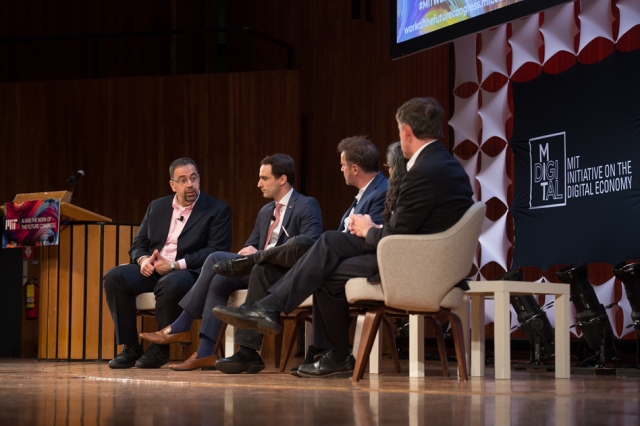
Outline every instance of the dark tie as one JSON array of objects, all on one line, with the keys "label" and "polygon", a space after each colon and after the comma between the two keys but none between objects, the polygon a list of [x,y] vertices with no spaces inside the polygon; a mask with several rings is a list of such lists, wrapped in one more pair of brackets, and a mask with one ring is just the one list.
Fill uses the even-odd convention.
[{"label": "dark tie", "polygon": [[269,243],[274,230],[278,224],[279,223],[280,215],[280,211],[283,204],[277,203],[274,212],[274,220],[270,227],[269,226],[267,237],[265,243],[264,249],[265,251],[268,247]]}]

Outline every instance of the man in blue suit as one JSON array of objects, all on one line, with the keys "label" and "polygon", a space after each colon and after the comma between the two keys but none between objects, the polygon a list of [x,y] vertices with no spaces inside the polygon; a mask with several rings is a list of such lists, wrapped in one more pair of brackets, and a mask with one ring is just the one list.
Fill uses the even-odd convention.
[{"label": "man in blue suit", "polygon": [[401,106],[396,113],[401,148],[405,158],[409,159],[406,166],[407,172],[401,181],[393,213],[383,225],[376,224],[366,215],[351,215],[350,233],[326,231],[288,273],[269,289],[270,295],[252,304],[234,308],[223,306],[214,308],[214,315],[231,325],[270,334],[277,334],[281,331],[280,320],[281,312],[290,313],[309,296],[313,294],[314,312],[322,321],[314,321],[314,329],[322,324],[330,350],[313,363],[300,366],[297,374],[302,377],[351,377],[356,362],[350,350],[348,305],[344,288],[349,278],[375,275],[379,272],[376,254],[378,242],[387,235],[402,234],[433,234],[445,231],[457,223],[473,203],[473,193],[469,178],[461,164],[451,155],[440,141],[443,136],[444,111],[438,101],[432,98],[414,98]]},{"label": "man in blue suit", "polygon": [[[382,215],[388,183],[387,179],[379,170],[379,153],[375,146],[361,135],[345,139],[339,143],[338,148],[340,155],[341,168],[346,184],[358,188],[358,192],[352,204],[343,215],[338,228],[339,233],[348,231],[351,214],[369,214],[375,223],[383,224]],[[251,303],[269,295],[268,289],[290,269],[295,263],[314,243],[309,238],[296,237],[283,246],[257,253],[245,258],[233,259],[215,266],[216,272],[229,276],[237,276],[250,272],[249,292],[245,303]],[[236,329],[235,342],[241,347],[232,357],[220,359],[216,363],[216,369],[225,373],[234,374],[245,372],[249,374],[257,373],[264,368],[264,363],[257,352],[262,347],[263,335],[254,330]],[[325,340],[322,322],[318,320],[319,324],[314,326],[314,345],[310,346],[304,363],[312,363],[314,357],[329,348],[329,343]],[[291,370],[291,374],[297,375],[297,367]]]},{"label": "man in blue suit", "polygon": [[276,201],[267,203],[260,211],[251,234],[245,243],[245,247],[237,253],[217,252],[210,255],[204,263],[201,274],[196,283],[180,302],[183,311],[175,321],[160,331],[153,333],[141,333],[140,337],[157,344],[165,345],[170,343],[191,341],[190,326],[194,319],[202,317],[202,324],[200,330],[200,345],[196,353],[184,363],[169,365],[172,370],[184,371],[214,366],[216,359],[212,351],[222,323],[211,314],[214,306],[226,304],[230,295],[237,290],[246,289],[249,283],[249,276],[229,278],[216,274],[212,265],[220,262],[250,255],[260,250],[265,250],[281,245],[294,236],[303,236],[311,241],[316,241],[322,231],[322,218],[319,204],[314,198],[301,195],[292,188],[295,178],[295,164],[292,158],[283,154],[275,154],[262,160],[260,169],[258,186],[265,197]]}]

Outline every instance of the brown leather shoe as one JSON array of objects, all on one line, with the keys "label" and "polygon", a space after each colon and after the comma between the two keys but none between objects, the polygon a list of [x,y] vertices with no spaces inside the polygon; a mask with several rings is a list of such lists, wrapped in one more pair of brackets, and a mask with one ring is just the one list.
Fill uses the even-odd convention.
[{"label": "brown leather shoe", "polygon": [[169,324],[168,326],[159,331],[150,333],[140,333],[140,337],[145,340],[158,344],[183,343],[191,343],[191,333],[190,331],[179,333],[171,334],[171,327]]},{"label": "brown leather shoe", "polygon": [[197,352],[194,352],[185,362],[178,364],[173,364],[168,367],[171,369],[177,371],[189,371],[194,370],[199,368],[210,367],[214,367],[217,359],[215,355],[208,356],[197,360]]}]

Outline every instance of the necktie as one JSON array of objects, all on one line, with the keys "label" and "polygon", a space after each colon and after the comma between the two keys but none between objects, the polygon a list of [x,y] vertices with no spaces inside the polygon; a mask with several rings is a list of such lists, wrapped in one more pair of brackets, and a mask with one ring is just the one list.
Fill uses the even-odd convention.
[{"label": "necktie", "polygon": [[279,223],[280,215],[280,211],[283,204],[277,203],[274,212],[274,220],[270,227],[269,226],[267,237],[265,243],[264,249],[265,251],[268,247],[269,243],[274,230],[277,226]]}]

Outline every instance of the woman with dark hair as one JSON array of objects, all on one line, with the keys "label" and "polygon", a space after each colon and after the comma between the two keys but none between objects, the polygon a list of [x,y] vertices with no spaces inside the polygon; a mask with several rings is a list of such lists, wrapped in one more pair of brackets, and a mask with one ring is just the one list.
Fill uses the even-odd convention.
[{"label": "woman with dark hair", "polygon": [[403,178],[407,171],[406,169],[407,159],[405,159],[399,142],[394,142],[388,146],[387,153],[387,162],[385,165],[389,172],[389,187],[386,195],[385,206],[382,217],[385,222],[388,222],[395,207],[400,185]]}]

